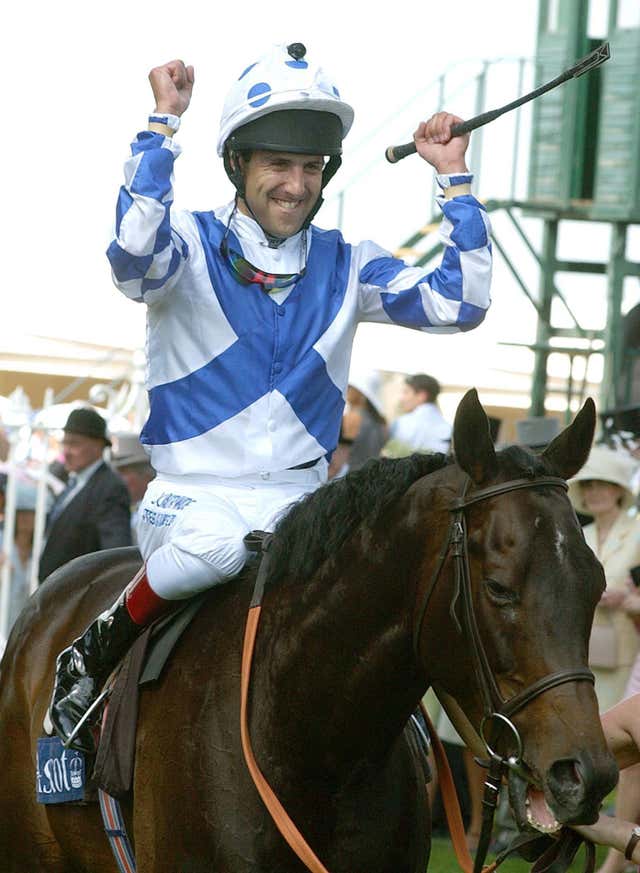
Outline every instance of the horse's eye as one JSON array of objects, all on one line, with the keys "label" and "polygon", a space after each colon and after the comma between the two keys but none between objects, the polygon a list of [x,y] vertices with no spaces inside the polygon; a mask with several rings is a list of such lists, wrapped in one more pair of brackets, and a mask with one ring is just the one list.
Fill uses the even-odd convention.
[{"label": "horse's eye", "polygon": [[485,579],[484,584],[490,598],[496,605],[501,606],[512,604],[516,598],[515,593],[509,588],[492,579]]}]

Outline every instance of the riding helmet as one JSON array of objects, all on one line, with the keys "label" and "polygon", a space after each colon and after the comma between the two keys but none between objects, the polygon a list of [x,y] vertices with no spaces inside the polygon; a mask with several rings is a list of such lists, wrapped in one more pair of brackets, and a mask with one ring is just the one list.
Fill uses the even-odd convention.
[{"label": "riding helmet", "polygon": [[338,89],[328,74],[319,66],[306,58],[306,48],[300,43],[275,46],[257,61],[244,70],[227,95],[223,108],[217,145],[218,155],[224,158],[225,170],[241,197],[245,183],[234,156],[239,152],[256,149],[328,156],[329,160],[323,171],[323,188],[341,164],[342,141],[351,127],[354,116],[353,108],[341,100]]}]

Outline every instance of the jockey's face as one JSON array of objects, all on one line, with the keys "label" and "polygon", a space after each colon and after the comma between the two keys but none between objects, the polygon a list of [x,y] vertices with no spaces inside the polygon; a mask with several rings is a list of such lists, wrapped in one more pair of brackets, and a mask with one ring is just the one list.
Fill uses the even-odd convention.
[{"label": "jockey's face", "polygon": [[78,473],[98,460],[102,458],[104,448],[105,444],[104,440],[79,434],[65,433],[62,443],[65,467],[68,472],[73,473]]},{"label": "jockey's face", "polygon": [[251,215],[245,204],[248,203],[257,221],[268,234],[278,237],[286,238],[298,233],[320,195],[324,162],[322,156],[315,156],[255,150],[248,161],[241,161],[244,174],[246,203],[239,199],[239,210],[245,214]]}]

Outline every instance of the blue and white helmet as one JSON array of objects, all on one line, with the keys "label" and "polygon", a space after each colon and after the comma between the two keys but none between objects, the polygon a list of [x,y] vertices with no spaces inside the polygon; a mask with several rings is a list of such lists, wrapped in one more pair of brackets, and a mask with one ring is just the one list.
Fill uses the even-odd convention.
[{"label": "blue and white helmet", "polygon": [[[329,75],[320,66],[305,58],[306,50],[302,44],[295,43],[288,46],[278,45],[244,70],[227,95],[222,111],[217,148],[218,156],[224,156],[226,145],[235,150],[248,147],[317,154],[340,155],[341,143],[351,127],[354,116],[353,108],[341,100],[338,89]],[[275,125],[252,125],[256,120],[284,110],[301,110],[313,112],[307,119],[296,112],[297,123],[289,124],[283,135]],[[325,113],[330,113],[331,129],[324,137],[313,119],[328,120]],[[240,128],[254,135],[242,138]],[[257,141],[256,136],[261,140],[267,137],[268,142]],[[231,137],[237,131],[236,142]],[[301,117],[306,123],[300,124]]]}]

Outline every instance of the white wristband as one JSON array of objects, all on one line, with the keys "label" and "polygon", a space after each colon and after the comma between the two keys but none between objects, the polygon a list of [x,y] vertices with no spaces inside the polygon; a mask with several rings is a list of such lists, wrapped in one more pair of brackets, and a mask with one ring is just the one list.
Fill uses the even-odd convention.
[{"label": "white wristband", "polygon": [[175,132],[180,128],[180,118],[175,115],[163,113],[153,113],[149,115],[148,121],[149,123],[162,124],[170,128]]}]

